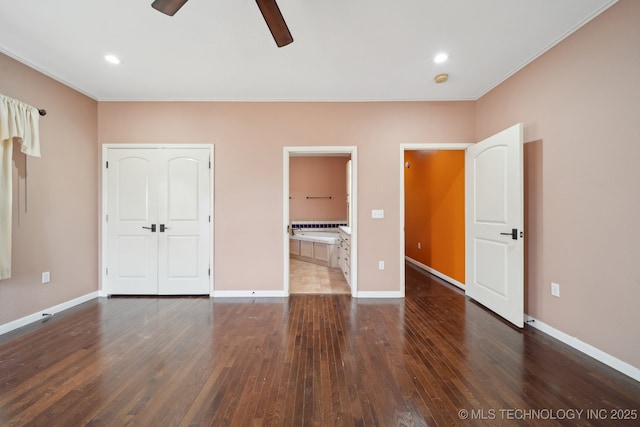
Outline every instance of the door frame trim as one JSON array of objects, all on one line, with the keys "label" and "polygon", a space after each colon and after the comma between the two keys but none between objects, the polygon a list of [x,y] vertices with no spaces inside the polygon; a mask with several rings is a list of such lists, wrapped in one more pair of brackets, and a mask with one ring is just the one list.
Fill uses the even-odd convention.
[{"label": "door frame trim", "polygon": [[286,296],[290,295],[290,282],[289,278],[290,266],[289,258],[290,254],[289,241],[289,235],[287,228],[290,219],[289,206],[289,160],[291,155],[311,156],[316,155],[350,154],[352,163],[351,217],[351,243],[350,241],[351,255],[350,271],[351,279],[351,294],[354,298],[358,296],[358,267],[357,211],[358,200],[357,193],[357,146],[284,146],[283,151],[283,251],[284,292]]},{"label": "door frame trim", "polygon": [[[400,178],[400,205],[399,209],[400,215],[400,226],[399,230],[400,242],[400,260],[399,258],[401,295],[405,297],[405,269],[404,267],[405,261],[405,190],[404,173],[405,163],[404,159],[405,151],[438,151],[442,150],[465,151],[470,146],[474,145],[474,143],[402,143],[400,146],[400,160],[399,164]],[[465,242],[466,240],[466,229],[465,231]]]},{"label": "door frame trim", "polygon": [[102,155],[99,166],[102,172],[100,175],[101,179],[101,218],[99,222],[100,226],[100,253],[99,296],[104,297],[109,295],[107,287],[107,198],[108,191],[107,184],[107,169],[105,165],[108,158],[108,153],[109,149],[165,149],[169,148],[176,149],[191,149],[196,148],[201,149],[206,148],[209,150],[209,154],[211,165],[209,176],[209,213],[211,217],[209,237],[210,241],[209,248],[209,262],[211,270],[209,277],[209,295],[213,298],[215,273],[214,260],[215,247],[214,232],[215,228],[214,201],[214,171],[215,167],[214,144],[204,143],[180,144],[152,144],[130,143],[108,143],[102,145]]}]

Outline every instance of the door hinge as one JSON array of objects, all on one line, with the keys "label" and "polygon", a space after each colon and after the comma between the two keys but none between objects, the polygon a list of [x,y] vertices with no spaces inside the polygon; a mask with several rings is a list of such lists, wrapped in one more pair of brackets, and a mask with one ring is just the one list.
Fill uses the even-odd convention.
[{"label": "door hinge", "polygon": [[106,222],[108,222],[109,216],[108,218],[108,214],[105,215]]},{"label": "door hinge", "polygon": [[211,165],[211,161],[209,161],[209,169],[211,169],[212,163]]},{"label": "door hinge", "polygon": [[211,215],[209,215],[209,224],[211,221]]},{"label": "door hinge", "polygon": [[211,270],[209,267],[208,272],[208,276],[211,276]]},{"label": "door hinge", "polygon": [[105,271],[105,275],[108,275],[108,268],[106,268]]},{"label": "door hinge", "polygon": [[106,161],[106,168],[110,167],[109,166],[108,161]]}]

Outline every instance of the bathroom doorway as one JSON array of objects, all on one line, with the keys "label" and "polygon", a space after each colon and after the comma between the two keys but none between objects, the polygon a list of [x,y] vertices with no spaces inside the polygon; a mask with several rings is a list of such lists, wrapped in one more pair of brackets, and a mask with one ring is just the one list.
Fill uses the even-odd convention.
[{"label": "bathroom doorway", "polygon": [[355,147],[342,147],[325,146],[321,147],[285,147],[283,158],[283,179],[284,279],[287,294],[296,293],[321,294],[349,294],[355,297],[357,290],[357,227],[355,223],[357,192],[356,178],[357,163]]}]

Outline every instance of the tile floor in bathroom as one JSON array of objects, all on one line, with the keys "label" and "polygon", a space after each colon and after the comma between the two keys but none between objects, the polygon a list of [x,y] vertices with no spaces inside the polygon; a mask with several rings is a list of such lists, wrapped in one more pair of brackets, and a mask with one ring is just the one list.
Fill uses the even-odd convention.
[{"label": "tile floor in bathroom", "polygon": [[326,267],[307,262],[294,259],[290,259],[290,293],[319,294],[350,294],[351,291],[340,269]]}]

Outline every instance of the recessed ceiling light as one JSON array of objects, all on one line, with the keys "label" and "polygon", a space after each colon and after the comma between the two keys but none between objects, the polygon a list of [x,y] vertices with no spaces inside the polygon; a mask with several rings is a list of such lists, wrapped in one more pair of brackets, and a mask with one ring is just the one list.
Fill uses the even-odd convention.
[{"label": "recessed ceiling light", "polygon": [[112,54],[108,54],[106,55],[105,55],[104,59],[108,62],[116,65],[121,63],[120,59],[116,56]]},{"label": "recessed ceiling light", "polygon": [[446,61],[448,58],[449,57],[447,53],[438,53],[434,58],[434,62],[438,63],[442,63]]}]

